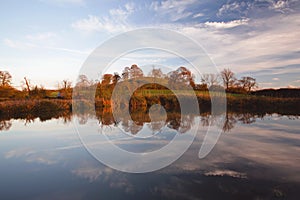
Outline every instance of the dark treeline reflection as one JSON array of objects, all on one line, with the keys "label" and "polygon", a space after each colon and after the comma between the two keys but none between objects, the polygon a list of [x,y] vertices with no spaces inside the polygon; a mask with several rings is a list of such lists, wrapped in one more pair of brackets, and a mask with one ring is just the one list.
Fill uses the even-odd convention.
[{"label": "dark treeline reflection", "polygon": [[58,119],[62,119],[62,122],[66,124],[72,121],[72,112],[68,110],[60,110],[58,111],[47,112],[45,111],[38,112],[27,114],[29,113],[22,113],[22,112],[15,114],[15,113],[12,115],[8,114],[0,115],[0,131],[4,131],[9,130],[12,126],[12,120],[19,120],[24,121],[24,125],[28,124],[33,123],[37,120],[44,122],[49,120]]},{"label": "dark treeline reflection", "polygon": [[[86,124],[90,118],[96,118],[99,122],[99,126],[105,127],[114,126],[122,127],[123,130],[132,134],[138,134],[146,124],[147,128],[155,133],[163,127],[167,127],[175,130],[180,133],[184,133],[190,130],[195,123],[195,119],[199,118],[200,123],[203,127],[211,125],[217,125],[225,132],[230,132],[230,130],[234,128],[237,123],[248,124],[254,123],[258,118],[262,119],[269,114],[268,113],[248,112],[234,112],[228,111],[222,116],[225,120],[223,125],[217,124],[217,122],[221,115],[213,115],[209,112],[204,112],[199,115],[194,113],[182,114],[179,112],[166,112],[160,109],[156,110],[150,114],[149,110],[141,110],[131,111],[129,115],[126,115],[126,112],[122,111],[122,112],[117,111],[113,113],[111,108],[96,109],[96,116],[92,116],[90,112],[86,113],[85,112],[74,114],[70,111],[52,112],[42,113],[35,115],[28,115],[24,114],[17,116],[0,116],[0,131],[8,131],[12,126],[12,120],[23,120],[25,125],[30,123],[34,123],[36,119],[42,122],[54,119],[59,119],[64,123],[70,123],[75,116],[78,120],[79,124]],[[291,119],[298,118],[298,116],[287,116]]]},{"label": "dark treeline reflection", "polygon": [[97,112],[97,118],[102,126],[121,126],[126,132],[130,132],[132,134],[136,134],[142,129],[144,125],[147,125],[150,130],[154,132],[159,131],[162,127],[166,126],[169,128],[176,130],[180,133],[184,133],[189,130],[192,126],[194,122],[196,115],[194,114],[185,114],[181,115],[180,112],[169,112],[165,113],[162,109],[158,109],[154,112],[150,114],[149,111],[145,111],[141,110],[130,112],[129,116],[123,112],[119,112],[112,114],[111,109],[107,109]]}]

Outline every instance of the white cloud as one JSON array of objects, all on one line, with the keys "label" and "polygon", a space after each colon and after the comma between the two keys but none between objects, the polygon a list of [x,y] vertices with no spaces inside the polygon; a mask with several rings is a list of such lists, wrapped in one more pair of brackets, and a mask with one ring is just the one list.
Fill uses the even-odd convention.
[{"label": "white cloud", "polygon": [[116,9],[112,9],[108,11],[109,15],[106,17],[99,17],[91,15],[87,16],[89,18],[81,19],[71,24],[72,27],[81,31],[88,32],[103,32],[114,33],[129,30],[131,29],[131,27],[127,21],[127,18],[134,12],[135,8],[134,4],[132,3],[126,3],[123,8],[120,7]]},{"label": "white cloud", "polygon": [[290,7],[290,2],[294,1],[295,0],[288,1],[290,0],[257,0],[255,1],[250,2],[240,1],[236,1],[222,5],[220,9],[218,11],[217,16],[221,17],[222,16],[229,15],[233,15],[246,16],[249,12],[249,10],[258,9],[262,9],[259,5],[263,3],[264,4],[268,5],[268,9],[283,13],[293,10]]},{"label": "white cloud", "polygon": [[218,11],[217,16],[221,16],[228,15],[237,14],[241,16],[245,15],[248,11],[250,9],[253,7],[253,3],[241,1],[234,1],[236,2],[229,3],[222,5],[222,6]]},{"label": "white cloud", "polygon": [[194,18],[196,18],[204,16],[204,14],[202,13],[196,13],[198,14],[194,14],[193,17]]},{"label": "white cloud", "polygon": [[233,11],[239,8],[240,6],[238,2],[234,2],[230,4],[226,4],[222,5],[223,6],[219,9],[218,14],[220,16],[229,11]]},{"label": "white cloud", "polygon": [[272,80],[277,81],[281,79],[278,78],[272,78]]},{"label": "white cloud", "polygon": [[76,29],[81,31],[90,33],[95,32],[104,32],[113,33],[127,30],[130,27],[128,26],[127,26],[123,23],[117,22],[106,17],[104,18],[100,18],[96,16],[90,15],[89,14],[88,18],[79,20],[73,23],[72,24],[71,26]]},{"label": "white cloud", "polygon": [[192,15],[193,15],[193,13],[186,10],[191,6],[194,6],[197,1],[195,0],[187,0],[183,1],[179,0],[167,0],[161,2],[155,1],[151,3],[150,8],[151,8],[160,15],[163,16],[165,15],[169,17],[170,21],[172,21],[174,22],[188,17]]},{"label": "white cloud", "polygon": [[249,19],[242,19],[240,20],[235,20],[227,22],[205,22],[205,25],[209,27],[220,28],[231,28],[236,27],[242,25],[244,25],[248,23]]},{"label": "white cloud", "polygon": [[120,7],[116,9],[113,9],[109,10],[109,13],[112,20],[117,21],[125,22],[128,17],[135,11],[135,7],[133,3],[128,3],[124,5],[124,8],[120,8]]},{"label": "white cloud", "polygon": [[288,11],[291,11],[290,7],[289,9],[289,4],[288,0],[280,0],[278,1],[272,1],[270,2],[271,6],[270,4],[269,9],[274,10],[279,12],[284,13]]},{"label": "white cloud", "polygon": [[101,31],[101,29],[104,29],[105,25],[103,22],[101,22],[99,18],[95,16],[89,15],[87,19],[82,19],[77,21],[73,23],[72,22],[72,27],[83,31],[89,31],[87,32],[96,31]]},{"label": "white cloud", "polygon": [[126,6],[124,6],[127,12],[131,14],[132,13],[135,11],[135,4],[131,2],[126,4],[124,5]]},{"label": "white cloud", "polygon": [[[229,67],[238,74],[249,71],[257,71],[290,65],[299,64],[300,62],[300,58],[296,56],[287,59],[285,55],[294,54],[294,52],[300,51],[298,34],[300,30],[300,15],[297,13],[286,16],[281,16],[279,15],[262,19],[252,19],[247,22],[247,31],[243,28],[239,30],[220,28],[210,28],[203,24],[193,24],[176,28],[181,32],[194,39],[200,43],[219,68]],[[284,74],[289,73],[291,71],[277,70],[278,74]]]}]

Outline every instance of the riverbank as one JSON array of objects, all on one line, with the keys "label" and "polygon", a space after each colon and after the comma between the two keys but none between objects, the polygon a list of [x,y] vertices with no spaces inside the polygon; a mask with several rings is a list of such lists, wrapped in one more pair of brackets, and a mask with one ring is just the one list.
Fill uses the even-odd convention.
[{"label": "riverbank", "polygon": [[[65,100],[63,99],[39,99],[33,100],[29,99],[27,100],[8,100],[0,102],[0,118],[25,118],[29,116],[38,117],[45,119],[52,117],[67,115],[72,112],[72,99]],[[263,114],[267,114],[276,113],[284,115],[300,115],[300,98],[281,98],[247,95],[235,95],[227,94],[226,102],[228,112],[243,112]],[[108,110],[113,106],[115,110],[121,111],[129,108],[131,112],[141,111],[145,112],[154,104],[160,104],[169,112],[180,112],[180,105],[175,95],[152,95],[144,96],[136,95],[131,98],[130,102],[112,102],[108,100],[100,99],[96,99],[94,105],[87,105],[89,101],[82,100],[82,104],[78,104],[78,106],[85,106],[91,108],[95,107],[97,111]],[[200,113],[211,112],[211,98],[207,95],[197,95],[198,104],[200,109]],[[182,101],[191,108],[191,109],[186,112],[195,112],[195,101],[187,95],[181,97]],[[221,102],[225,102],[215,98],[216,105]]]},{"label": "riverbank", "polygon": [[72,101],[70,100],[48,99],[30,99],[26,100],[11,100],[1,101],[0,104],[0,118],[13,118],[18,119],[18,118],[22,119],[33,118],[33,119],[39,117],[42,121],[48,119],[62,116],[67,115],[72,112]]}]

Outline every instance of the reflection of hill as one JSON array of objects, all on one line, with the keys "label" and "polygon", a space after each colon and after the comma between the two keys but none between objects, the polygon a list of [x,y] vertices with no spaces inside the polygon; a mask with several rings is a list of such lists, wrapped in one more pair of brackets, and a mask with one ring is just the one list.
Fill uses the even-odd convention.
[{"label": "reflection of hill", "polygon": [[22,101],[10,101],[0,102],[0,120],[3,121],[13,119],[23,119],[27,121],[25,122],[30,122],[37,118],[38,118],[42,121],[51,120],[49,119],[63,117],[66,121],[70,121],[71,117],[71,101],[65,100],[32,100],[28,101],[24,100]]},{"label": "reflection of hill", "polygon": [[[115,116],[119,117],[116,121],[112,115],[111,110],[99,111],[97,113],[97,117],[100,122],[102,126],[109,126],[111,125],[116,126],[120,124],[125,131],[133,134],[137,134],[142,128],[146,124],[152,132],[158,131],[161,127],[166,126],[172,129],[176,130],[180,133],[184,133],[190,130],[190,129],[195,122],[195,117],[200,117],[200,121],[202,126],[206,126],[218,124],[217,123],[218,114],[214,116],[209,113],[211,112],[202,113],[200,116],[195,113],[186,114],[182,114],[182,115],[178,112],[167,112],[167,117],[165,121],[159,120],[155,121],[151,121],[148,112],[139,111],[132,113],[130,117],[123,115],[119,113]],[[235,127],[236,123],[249,124],[254,123],[257,118],[262,118],[267,115],[266,113],[252,112],[227,112],[225,116],[225,120],[222,128],[224,132],[228,132]]]},{"label": "reflection of hill", "polygon": [[[199,117],[202,126],[216,125],[218,120],[219,115],[211,115],[211,113],[202,111],[200,115],[192,112],[183,114],[175,111],[167,111],[165,118],[159,111],[153,114],[157,116],[149,116],[149,110],[136,110],[131,112],[129,116],[125,114],[124,110],[117,110],[113,115],[112,108],[96,109],[96,116],[101,126],[121,126],[127,133],[136,134],[146,125],[151,131],[155,132],[159,131],[162,127],[166,126],[179,132],[180,133],[185,133],[190,130],[192,126],[195,122],[195,118]],[[8,114],[4,115],[0,115],[0,131],[4,131],[9,129],[12,126],[11,119],[20,119],[25,120],[25,123],[35,122],[34,121],[37,117],[42,121],[60,118],[64,119],[65,123],[69,123],[73,117],[72,112],[63,110],[55,110],[51,112],[47,112],[40,110],[42,112],[32,113],[20,113],[13,116]],[[235,127],[236,123],[250,124],[255,122],[257,118],[263,118],[270,113],[262,111],[257,111],[253,112],[244,110],[244,111],[235,112],[229,111],[225,114],[225,120],[222,128],[224,132],[228,132]],[[90,112],[83,112],[75,114],[81,124],[85,124],[92,117]]]},{"label": "reflection of hill", "polygon": [[[174,129],[181,133],[184,133],[190,129],[192,124],[194,121],[195,114],[191,114],[181,115],[180,112],[166,112],[166,118],[159,112],[155,114],[157,116],[149,116],[149,111],[137,110],[132,112],[128,115],[122,110],[116,111],[113,116],[112,109],[105,109],[103,110],[97,110],[96,114],[98,119],[102,126],[108,126],[112,125],[115,126],[120,124],[125,131],[135,134],[139,132],[145,124],[153,131],[157,131],[165,125],[172,129]],[[116,118],[115,120],[114,115]]]}]

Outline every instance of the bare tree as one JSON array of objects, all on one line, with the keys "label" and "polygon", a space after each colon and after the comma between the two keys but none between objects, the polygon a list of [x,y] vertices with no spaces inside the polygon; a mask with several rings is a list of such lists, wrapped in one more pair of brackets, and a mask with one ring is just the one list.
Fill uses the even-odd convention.
[{"label": "bare tree", "polygon": [[72,82],[67,80],[68,79],[63,79],[61,83],[58,83],[58,91],[59,89],[62,93],[62,97],[65,98],[71,98],[72,94]]},{"label": "bare tree", "polygon": [[248,92],[249,92],[254,88],[258,87],[256,80],[256,79],[246,76],[248,77],[243,77],[238,81],[240,86],[241,87]]},{"label": "bare tree", "polygon": [[201,80],[202,84],[206,84],[208,87],[209,89],[209,87],[219,85],[220,81],[219,75],[215,74],[203,74],[201,78]]},{"label": "bare tree", "polygon": [[65,79],[65,80],[62,81],[62,89],[66,91],[67,90],[71,88],[72,82]]},{"label": "bare tree", "polygon": [[229,89],[229,87],[233,86],[235,81],[236,81],[236,79],[233,72],[230,69],[226,68],[228,69],[223,69],[223,71],[221,71],[221,76],[223,80],[224,85],[227,90]]},{"label": "bare tree", "polygon": [[12,77],[10,73],[6,71],[0,71],[0,86],[4,87],[6,86],[10,86]]},{"label": "bare tree", "polygon": [[28,80],[25,76],[24,78],[25,82],[24,83],[26,86],[28,94],[30,94],[31,89],[29,88],[31,87],[30,84],[30,80]]}]

